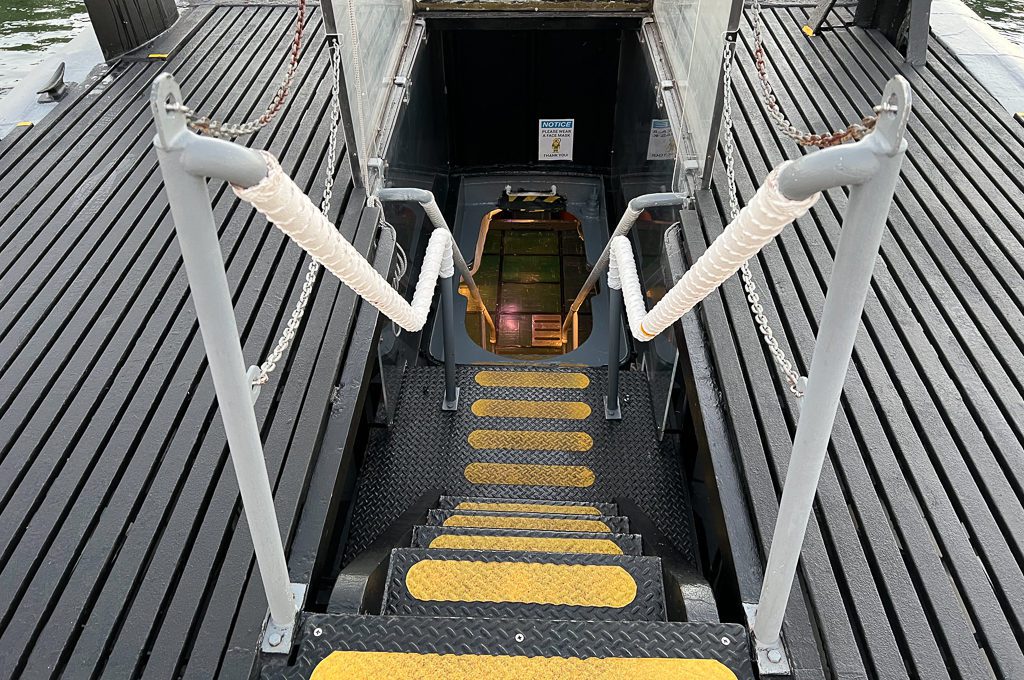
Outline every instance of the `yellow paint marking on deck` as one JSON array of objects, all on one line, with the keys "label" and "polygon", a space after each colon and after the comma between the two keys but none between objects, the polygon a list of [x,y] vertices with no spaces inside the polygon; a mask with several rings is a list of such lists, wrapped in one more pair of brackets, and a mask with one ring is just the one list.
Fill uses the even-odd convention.
[{"label": "yellow paint marking on deck", "polygon": [[539,419],[582,420],[590,416],[592,411],[590,405],[580,402],[479,399],[473,403],[471,409],[474,414],[481,417],[525,418]]},{"label": "yellow paint marking on deck", "polygon": [[423,560],[413,565],[406,574],[405,585],[411,596],[420,601],[517,603],[595,607],[619,609],[628,605],[637,597],[637,585],[632,576],[622,566],[610,565],[531,563],[525,562],[488,562],[464,560]]},{"label": "yellow paint marking on deck", "polygon": [[598,508],[592,506],[578,505],[555,505],[536,503],[511,503],[489,502],[478,502],[462,501],[454,508],[457,510],[539,513],[552,514],[597,515],[603,514]]},{"label": "yellow paint marking on deck", "polygon": [[15,124],[15,127],[30,127],[34,126],[34,123],[30,121],[22,121]]},{"label": "yellow paint marking on deck", "polygon": [[583,488],[592,486],[596,478],[592,469],[582,466],[542,465],[529,464],[489,463],[474,462],[465,467],[464,476],[470,483],[484,485],[507,485],[572,487]]},{"label": "yellow paint marking on deck", "polygon": [[813,37],[814,36],[814,32],[813,28],[808,25],[804,25],[802,28],[802,32],[807,36],[809,37]]},{"label": "yellow paint marking on deck", "polygon": [[352,678],[387,678],[391,680],[419,680],[423,678],[444,678],[448,680],[478,680],[482,678],[497,680],[547,680],[554,678],[573,680],[617,680],[623,678],[643,678],[647,680],[736,680],[736,675],[718,661],[705,659],[592,657],[584,659],[556,657],[388,652],[364,651],[334,651],[319,663],[311,676],[311,680],[338,680]]},{"label": "yellow paint marking on deck", "polygon": [[473,430],[468,436],[468,443],[475,449],[537,450],[550,451],[565,451],[582,452],[589,451],[593,445],[593,440],[590,435],[582,432],[533,431],[523,430],[481,430]]},{"label": "yellow paint marking on deck", "polygon": [[461,527],[506,529],[518,529],[548,531],[610,533],[611,529],[602,521],[594,520],[507,516],[465,515],[452,515],[444,520],[443,526],[450,527]]},{"label": "yellow paint marking on deck", "polygon": [[557,388],[566,389],[584,389],[589,386],[590,380],[585,374],[574,372],[511,371],[494,371],[484,370],[477,373],[474,378],[478,384],[485,387]]},{"label": "yellow paint marking on deck", "polygon": [[431,540],[429,548],[438,549],[516,551],[557,553],[622,555],[623,551],[614,541],[607,539],[588,539],[555,537],[551,538],[537,537],[468,535],[442,534]]},{"label": "yellow paint marking on deck", "polygon": [[152,53],[148,55],[148,58],[155,59],[160,59],[164,60],[168,58],[169,54],[163,53]]}]

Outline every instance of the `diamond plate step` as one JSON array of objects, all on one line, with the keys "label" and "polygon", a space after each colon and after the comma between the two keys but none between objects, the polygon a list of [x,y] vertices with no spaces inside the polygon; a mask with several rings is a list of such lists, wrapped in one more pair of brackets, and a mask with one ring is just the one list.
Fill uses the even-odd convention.
[{"label": "diamond plate step", "polygon": [[[551,512],[561,514],[599,515],[612,516],[619,515],[615,503],[601,503],[585,501],[553,501],[547,500],[460,496],[441,496],[438,506],[440,509],[461,510],[508,511],[521,512]],[[557,509],[545,510],[526,507],[533,505]]]},{"label": "diamond plate step", "polygon": [[[480,674],[416,672],[360,672],[355,665],[373,659],[357,653],[371,653],[461,656],[469,661],[482,654],[522,662],[522,658],[599,659],[613,658],[706,660],[716,662],[685,674],[673,668],[670,677],[753,680],[747,630],[742,625],[666,622],[563,621],[490,619],[447,619],[442,626],[434,619],[417,617],[346,616],[309,613],[302,621],[297,635],[301,641],[294,663],[282,655],[263,655],[262,677],[268,680],[307,680],[322,661],[333,658],[318,669],[317,680],[332,680],[337,677],[415,677],[478,678]],[[523,677],[566,677],[567,673],[536,672],[529,676],[513,663],[506,663],[485,677],[509,680],[519,680]],[[637,670],[607,673],[603,677],[664,677]],[[326,671],[340,664],[343,672],[339,676]]]},{"label": "diamond plate step", "polygon": [[501,528],[549,531],[562,531],[608,533],[629,533],[628,519],[618,516],[594,515],[586,516],[545,513],[511,513],[476,511],[461,511],[432,509],[428,514],[427,525],[450,526],[468,526],[486,528]]},{"label": "diamond plate step", "polygon": [[[642,555],[642,540],[640,535],[613,533],[596,536],[592,533],[582,532],[567,532],[428,526],[416,526],[413,531],[412,548],[435,548],[479,550],[519,550],[528,552],[585,553],[615,554],[608,551],[616,549],[627,555]],[[495,541],[487,544],[487,538]]]},{"label": "diamond plate step", "polygon": [[474,551],[405,548],[393,550],[381,613],[409,616],[462,617],[558,618],[577,620],[664,621],[666,615],[660,559],[636,556]]}]

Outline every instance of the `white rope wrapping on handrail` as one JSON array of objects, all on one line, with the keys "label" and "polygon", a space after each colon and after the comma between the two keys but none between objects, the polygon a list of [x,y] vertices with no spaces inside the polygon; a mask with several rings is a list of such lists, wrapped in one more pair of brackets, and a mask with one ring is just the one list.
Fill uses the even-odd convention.
[{"label": "white rope wrapping on handrail", "polygon": [[791,162],[787,161],[772,171],[750,201],[668,293],[648,313],[630,243],[624,235],[612,239],[608,278],[609,287],[622,290],[631,333],[638,340],[646,342],[654,338],[711,293],[793,221],[806,213],[820,197],[820,192],[803,201],[792,201],[782,194],[778,186],[779,173]]},{"label": "white rope wrapping on handrail", "polygon": [[266,152],[261,152],[267,163],[267,177],[248,189],[233,187],[235,194],[252,205],[272,223],[360,296],[405,330],[411,332],[420,331],[426,322],[438,277],[451,277],[454,273],[451,236],[445,229],[434,229],[430,237],[411,304],[404,299],[343,236],[281,168],[276,158]]}]

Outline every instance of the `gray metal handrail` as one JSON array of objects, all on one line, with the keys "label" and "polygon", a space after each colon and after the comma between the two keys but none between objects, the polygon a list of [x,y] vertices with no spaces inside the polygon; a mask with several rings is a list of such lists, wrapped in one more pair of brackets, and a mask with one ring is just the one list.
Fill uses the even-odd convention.
[{"label": "gray metal handrail", "polygon": [[381,202],[404,201],[417,202],[423,206],[426,214],[435,228],[442,228],[452,235],[453,258],[456,269],[465,281],[473,299],[479,306],[488,328],[490,345],[494,345],[497,341],[497,331],[493,320],[482,299],[480,292],[469,267],[444,217],[436,203],[435,198],[431,191],[415,188],[386,188],[378,191],[377,197]]},{"label": "gray metal handrail", "polygon": [[[905,133],[911,110],[911,92],[908,82],[898,75],[886,83],[876,128],[860,141],[819,151],[794,161],[778,174],[778,189],[789,201],[803,201],[829,188],[851,187],[809,370],[797,428],[760,595],[752,623],[761,671],[784,672],[786,656],[779,637],[812,507],[879,249],[906,149]],[[611,285],[609,371],[606,418],[619,418],[618,393],[617,341],[622,320],[622,291]]]},{"label": "gray metal handrail", "polygon": [[607,268],[610,250],[611,240],[618,236],[623,236],[628,234],[643,211],[649,208],[676,205],[680,205],[688,201],[691,197],[681,193],[668,192],[647,194],[636,197],[629,201],[628,205],[605,247],[573,302],[561,328],[561,341],[564,346],[568,341],[568,332],[573,319],[600,277]]}]

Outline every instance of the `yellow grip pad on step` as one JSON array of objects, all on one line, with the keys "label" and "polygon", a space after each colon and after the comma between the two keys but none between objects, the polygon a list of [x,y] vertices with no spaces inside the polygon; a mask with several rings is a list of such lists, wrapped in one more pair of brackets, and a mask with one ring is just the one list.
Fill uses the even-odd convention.
[{"label": "yellow grip pad on step", "polygon": [[718,661],[703,659],[647,658],[580,658],[435,654],[385,652],[335,651],[322,660],[312,674],[311,680],[337,680],[350,678],[400,680],[420,680],[424,678],[444,678],[448,680],[548,680],[552,678],[563,680],[616,680],[623,678],[642,678],[646,680],[736,680],[735,674]]},{"label": "yellow grip pad on step", "polygon": [[484,370],[477,373],[474,378],[478,384],[485,387],[510,387],[568,389],[584,389],[589,386],[590,380],[585,374],[573,372],[507,371],[494,371]]},{"label": "yellow grip pad on step", "polygon": [[510,485],[533,486],[571,487],[585,488],[593,485],[596,479],[594,472],[586,466],[574,466],[475,462],[468,464],[464,471],[465,478],[472,484],[485,485]]},{"label": "yellow grip pad on step", "polygon": [[405,585],[411,596],[421,601],[516,603],[611,608],[622,608],[633,602],[637,594],[637,586],[632,576],[622,566],[610,565],[533,563],[527,562],[486,562],[451,560],[423,560],[413,565],[406,574]]}]

